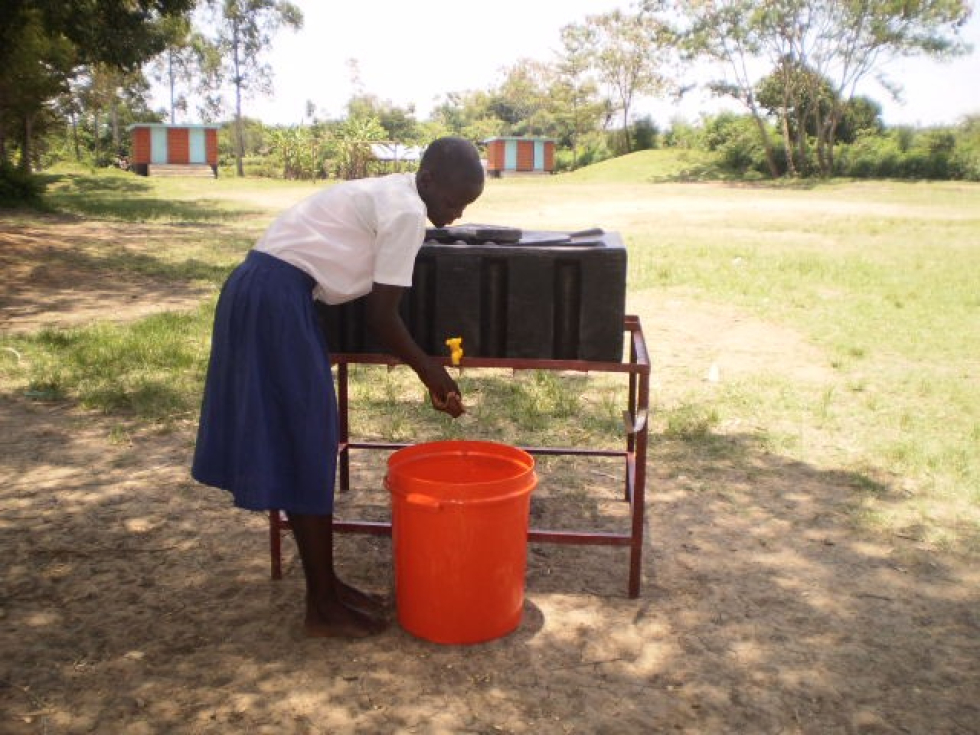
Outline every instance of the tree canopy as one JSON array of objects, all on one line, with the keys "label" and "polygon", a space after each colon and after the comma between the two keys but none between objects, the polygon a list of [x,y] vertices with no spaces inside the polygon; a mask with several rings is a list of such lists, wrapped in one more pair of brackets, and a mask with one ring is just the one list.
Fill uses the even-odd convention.
[{"label": "tree canopy", "polygon": [[21,167],[28,170],[31,160],[31,144],[35,126],[46,112],[45,105],[58,94],[67,90],[69,82],[81,69],[98,64],[124,71],[132,71],[164,49],[167,39],[164,19],[186,15],[193,7],[196,0],[77,0],[73,2],[58,0],[6,0],[0,7],[0,162],[8,161],[8,137],[15,134],[21,150]]},{"label": "tree canopy", "polygon": [[[783,98],[778,110],[784,132],[790,128],[790,111],[803,112],[802,99],[810,100],[805,113],[813,118],[820,170],[827,175],[833,170],[834,146],[846,103],[855,93],[858,83],[873,74],[892,94],[899,94],[900,84],[881,75],[882,63],[889,59],[921,54],[942,57],[966,51],[957,33],[973,12],[968,0],[713,0],[675,0],[673,8],[684,18],[685,46],[689,58],[714,62],[720,74],[709,86],[717,93],[739,99],[756,120],[773,176],[779,175],[772,144],[758,98],[758,86],[766,74],[776,73]],[[659,3],[648,0],[644,5],[655,10]],[[792,151],[787,151],[792,166]]]},{"label": "tree canopy", "polygon": [[[901,84],[882,75],[887,60],[914,55],[947,57],[966,50],[958,33],[972,12],[966,0],[680,0],[641,0],[631,9],[593,15],[561,29],[561,45],[550,60],[521,58],[502,68],[498,81],[489,88],[447,91],[427,121],[416,120],[414,105],[400,107],[369,93],[359,82],[356,59],[349,62],[355,84],[345,118],[352,123],[339,134],[345,120],[319,121],[314,104],[308,102],[304,120],[317,129],[302,146],[280,130],[275,149],[285,151],[281,170],[309,175],[316,164],[294,160],[293,150],[335,153],[340,140],[364,142],[366,133],[390,140],[421,143],[443,134],[461,135],[477,142],[498,135],[545,135],[558,141],[560,165],[573,167],[657,143],[657,129],[650,119],[637,119],[636,106],[641,97],[670,101],[695,84],[688,76],[694,62],[706,62],[714,74],[705,87],[744,104],[747,120],[720,118],[705,126],[705,137],[732,152],[738,169],[751,159],[771,177],[834,173],[837,145],[882,132],[879,104],[855,93],[861,82],[876,79],[889,94],[901,94]],[[272,74],[265,55],[278,31],[302,28],[303,14],[288,0],[7,0],[0,4],[0,161],[6,165],[18,151],[25,171],[41,161],[32,140],[69,129],[74,150],[85,149],[98,164],[121,146],[119,130],[127,121],[163,119],[160,112],[147,109],[148,75],[170,90],[170,122],[195,103],[195,117],[214,122],[227,115],[234,127],[223,154],[233,154],[241,175],[246,148],[262,136],[262,125],[243,116],[243,99],[270,92]],[[344,170],[363,170],[355,154]],[[752,155],[744,155],[753,134]]]}]

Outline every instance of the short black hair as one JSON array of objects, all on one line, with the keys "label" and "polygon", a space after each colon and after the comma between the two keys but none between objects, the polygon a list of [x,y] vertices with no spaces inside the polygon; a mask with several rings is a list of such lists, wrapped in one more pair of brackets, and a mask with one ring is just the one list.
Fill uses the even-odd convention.
[{"label": "short black hair", "polygon": [[428,170],[435,178],[451,178],[457,181],[483,181],[484,175],[483,167],[478,150],[472,142],[464,138],[455,136],[446,136],[434,140],[425,150],[420,162],[420,168]]}]

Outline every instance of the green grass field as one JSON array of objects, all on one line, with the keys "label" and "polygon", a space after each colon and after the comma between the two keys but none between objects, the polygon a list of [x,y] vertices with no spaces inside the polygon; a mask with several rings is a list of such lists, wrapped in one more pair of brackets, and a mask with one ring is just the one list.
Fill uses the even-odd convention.
[{"label": "green grass field", "polygon": [[[659,375],[653,458],[701,467],[710,484],[712,466],[739,464],[750,451],[848,474],[852,519],[876,533],[901,533],[967,553],[980,553],[980,185],[952,183],[832,182],[803,186],[682,182],[706,163],[654,150],[558,177],[489,181],[485,194],[466,214],[465,221],[568,230],[599,226],[622,233],[629,247],[628,308],[641,316],[648,334],[667,316],[658,308],[669,299],[730,309],[799,336],[823,377],[817,380],[797,380],[776,362],[706,387],[700,365],[674,367],[671,374]],[[213,298],[194,310],[151,317],[122,327],[99,323],[80,329],[0,335],[3,390],[39,397],[66,397],[106,411],[163,423],[194,420],[206,357]],[[316,189],[313,185],[257,180],[149,180],[124,175],[60,172],[52,177],[48,201],[55,210],[118,225],[142,223],[171,230],[166,250],[128,266],[155,278],[218,284],[277,211]],[[455,424],[423,408],[421,390],[403,371],[355,369],[354,398],[363,409],[363,432],[392,438],[470,436],[539,442],[555,438],[606,444],[618,425],[616,388],[610,380],[544,375],[462,375],[472,410],[463,422]],[[661,345],[650,344],[655,361]],[[106,250],[104,258],[126,258]]]}]

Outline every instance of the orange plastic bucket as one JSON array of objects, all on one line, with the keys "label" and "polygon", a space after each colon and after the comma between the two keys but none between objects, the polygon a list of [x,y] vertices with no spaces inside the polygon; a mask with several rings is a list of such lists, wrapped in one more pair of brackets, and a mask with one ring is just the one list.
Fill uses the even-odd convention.
[{"label": "orange plastic bucket", "polygon": [[414,445],[394,452],[389,458],[386,485],[392,497],[392,532],[398,621],[405,630],[423,639],[444,644],[466,644],[490,640],[511,633],[520,623],[523,608],[530,495],[537,483],[533,458],[522,450],[502,444],[480,441],[443,441]]}]

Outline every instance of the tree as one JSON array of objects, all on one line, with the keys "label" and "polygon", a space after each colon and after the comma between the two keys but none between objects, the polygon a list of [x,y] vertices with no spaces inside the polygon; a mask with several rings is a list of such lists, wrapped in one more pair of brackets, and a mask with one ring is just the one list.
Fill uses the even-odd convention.
[{"label": "tree", "polygon": [[218,30],[216,44],[223,56],[227,76],[230,80],[234,90],[235,151],[237,176],[244,176],[243,163],[242,97],[248,93],[267,93],[270,89],[270,68],[261,61],[262,52],[268,48],[275,33],[283,26],[294,29],[302,28],[303,16],[299,8],[287,0],[209,0],[217,12],[216,25]]},{"label": "tree", "polygon": [[148,68],[150,75],[158,82],[166,86],[169,93],[169,115],[171,124],[176,123],[178,112],[186,114],[188,108],[189,94],[192,90],[199,101],[199,115],[206,120],[213,120],[221,106],[218,100],[221,81],[221,50],[202,33],[193,27],[190,18],[184,16],[165,19],[163,25],[167,32],[168,41],[165,50],[151,62]]},{"label": "tree", "polygon": [[783,69],[779,69],[758,82],[757,93],[759,103],[773,116],[778,116],[782,122],[788,173],[792,175],[797,171],[804,174],[816,168],[816,161],[811,160],[810,142],[817,139],[822,121],[826,119],[833,105],[840,104],[841,114],[835,136],[837,143],[853,143],[860,133],[879,134],[883,129],[880,104],[866,96],[856,96],[839,103],[831,82],[809,69],[797,69],[794,74],[789,74]]},{"label": "tree", "polygon": [[[742,101],[754,116],[769,157],[772,176],[779,175],[755,90],[768,65],[780,79],[781,113],[785,129],[789,126],[786,112],[792,108],[803,114],[802,99],[818,102],[805,111],[815,117],[818,165],[825,176],[833,172],[833,152],[838,128],[848,100],[852,98],[860,81],[881,71],[883,61],[918,54],[942,57],[960,53],[965,49],[957,34],[972,12],[966,0],[736,0],[677,0],[677,7],[687,23],[687,48],[691,55],[719,62],[725,75],[708,86]],[[878,79],[893,95],[901,91],[899,85],[880,75]]]},{"label": "tree", "polygon": [[376,118],[385,130],[384,140],[411,143],[417,142],[420,138],[418,123],[414,116],[414,106],[410,105],[406,108],[402,108],[395,105],[389,100],[381,100],[373,95],[361,94],[351,98],[348,102],[347,109],[349,117],[368,118],[372,117]]},{"label": "tree", "polygon": [[579,141],[581,136],[596,129],[604,113],[604,106],[598,99],[597,85],[591,73],[591,61],[590,34],[585,27],[573,24],[561,28],[562,49],[556,63],[556,81],[551,94],[559,107],[558,122],[568,145],[572,150],[572,168],[577,167],[579,156]]},{"label": "tree", "polygon": [[3,60],[0,70],[0,164],[8,164],[10,160],[10,138],[19,145],[20,153],[19,168],[26,173],[30,171],[34,130],[46,102],[67,90],[75,59],[74,48],[66,38],[45,32],[43,16],[35,10],[26,10],[22,16],[18,35],[8,39],[9,45],[3,46],[0,56]]},{"label": "tree", "polygon": [[881,118],[882,108],[880,104],[874,100],[865,96],[855,96],[846,102],[836,136],[837,140],[842,143],[852,143],[862,134],[880,135],[884,130],[884,125]]},{"label": "tree", "polygon": [[503,70],[504,77],[500,84],[490,92],[489,112],[497,119],[506,123],[505,134],[514,135],[547,135],[553,132],[553,123],[551,89],[554,73],[550,66],[542,62],[530,59],[520,59]]},{"label": "tree", "polygon": [[18,129],[22,168],[27,169],[30,164],[34,124],[44,112],[46,104],[67,90],[69,82],[79,69],[96,64],[124,71],[133,71],[144,61],[163,50],[166,42],[166,34],[161,23],[163,19],[188,13],[194,4],[194,0],[88,0],[84,2],[64,2],[60,0],[5,0],[0,6],[0,159],[8,161],[7,130]]},{"label": "tree", "polygon": [[677,9],[687,22],[683,47],[688,58],[703,58],[718,64],[722,69],[723,77],[709,82],[707,86],[715,95],[732,97],[742,103],[752,116],[762,143],[770,175],[775,178],[780,175],[768,126],[755,94],[757,80],[752,62],[763,50],[760,15],[760,7],[764,0],[677,0]]},{"label": "tree", "polygon": [[[124,72],[104,64],[95,64],[85,70],[81,77],[81,82],[76,91],[79,102],[78,108],[81,114],[88,117],[92,128],[93,157],[97,164],[108,164],[116,159],[122,152],[121,100],[134,93],[138,95],[141,89],[145,89],[145,80],[139,72]],[[102,133],[104,125],[107,129],[107,136]]]},{"label": "tree", "polygon": [[492,93],[485,91],[470,91],[448,93],[443,101],[432,111],[432,119],[443,129],[443,133],[461,136],[471,140],[478,141],[506,133],[509,129],[506,123],[497,117],[494,111],[494,99]]},{"label": "tree", "polygon": [[385,132],[377,118],[369,117],[349,117],[338,128],[335,135],[335,144],[340,176],[345,179],[363,178],[367,176],[368,166],[373,157],[370,144],[382,139]]},{"label": "tree", "polygon": [[69,89],[46,106],[58,123],[43,137],[39,135],[35,148],[42,157],[54,156],[56,160],[69,156],[80,162],[85,161],[90,164],[109,165],[119,162],[119,157],[127,154],[129,142],[123,132],[128,123],[155,119],[148,107],[149,86],[144,75],[138,71],[126,72],[101,64],[95,64],[78,70],[70,81]]},{"label": "tree", "polygon": [[[821,120],[818,130],[818,149],[822,173],[829,175],[833,170],[837,129],[845,110],[844,103],[853,97],[858,83],[880,69],[881,64],[891,59],[921,54],[941,58],[962,54],[967,48],[959,38],[958,33],[973,12],[968,0],[859,0],[844,2],[822,0],[818,5],[825,21],[817,26],[807,58],[818,74],[832,81],[834,96],[828,114]],[[900,95],[901,85],[880,74],[877,79],[895,96]]]},{"label": "tree", "polygon": [[777,65],[776,69],[757,83],[755,92],[758,103],[771,116],[779,119],[784,146],[787,174],[791,176],[807,172],[811,165],[809,140],[816,137],[817,121],[830,104],[833,92],[827,80],[820,80],[813,70],[794,64],[790,58],[783,58]]},{"label": "tree", "polygon": [[282,176],[286,179],[299,179],[308,178],[314,181],[322,171],[323,158],[326,152],[326,145],[319,126],[301,126],[277,127],[271,130],[269,136],[271,153],[282,166]]},{"label": "tree", "polygon": [[39,20],[44,32],[51,36],[61,35],[74,46],[78,63],[85,64],[100,62],[131,72],[144,61],[160,52],[166,46],[167,32],[161,21],[165,18],[187,14],[194,6],[196,0],[87,0],[83,2],[65,2],[61,0],[5,0],[0,9],[0,40],[5,41],[0,47],[0,62],[24,26]]},{"label": "tree", "polygon": [[616,107],[622,114],[625,153],[631,152],[632,148],[629,130],[632,107],[637,96],[647,94],[656,96],[672,90],[675,86],[667,70],[675,36],[672,28],[655,14],[654,2],[649,8],[636,14],[627,14],[617,10],[601,15],[588,16],[584,25],[570,28],[568,32],[579,37],[576,43],[591,48],[591,63],[601,83],[605,85],[616,101]]}]

